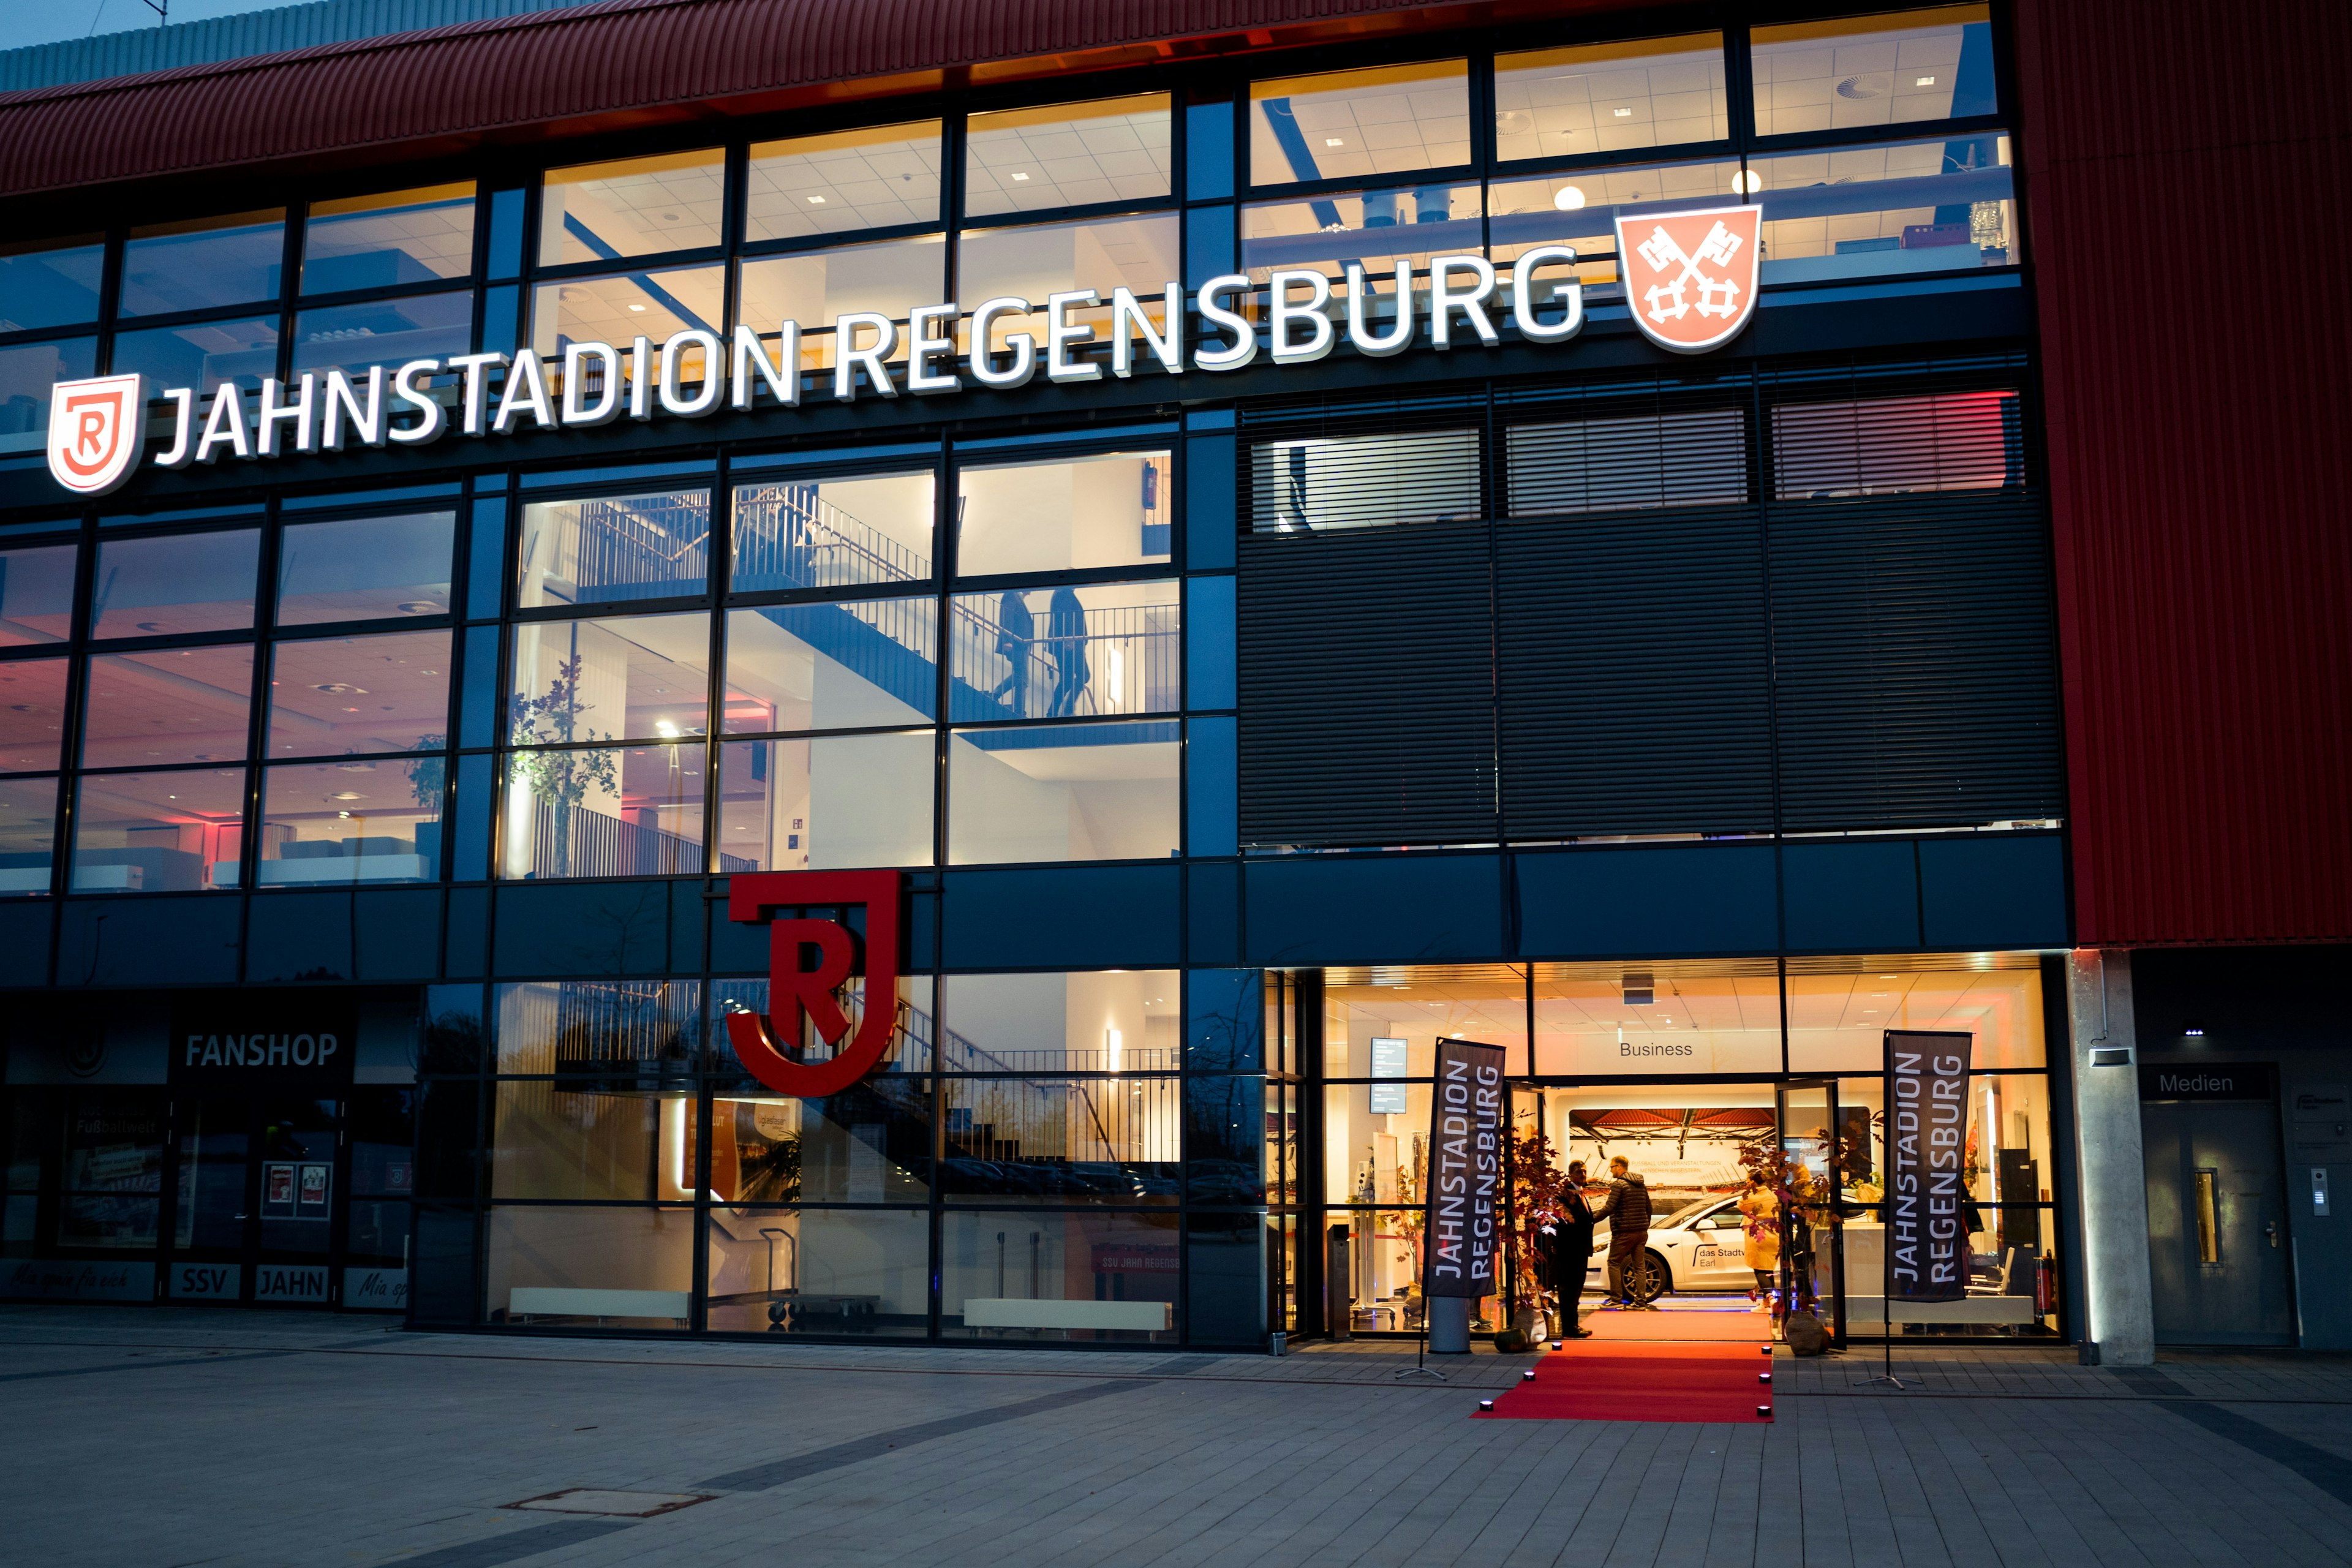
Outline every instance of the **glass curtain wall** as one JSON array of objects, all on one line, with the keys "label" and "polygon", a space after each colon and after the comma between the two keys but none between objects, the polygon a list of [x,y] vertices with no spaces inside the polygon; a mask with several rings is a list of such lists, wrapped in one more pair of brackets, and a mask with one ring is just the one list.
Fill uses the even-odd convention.
[{"label": "glass curtain wall", "polygon": [[[426,1097],[483,1114],[480,1321],[516,1327],[603,1327],[1034,1343],[1256,1343],[1269,1300],[1264,1002],[1257,973],[1154,970],[908,977],[898,984],[893,1044],[879,1067],[854,1088],[818,1100],[775,1094],[741,1070],[730,1035],[768,1008],[766,978],[532,982],[434,989],[437,1039],[451,1042]],[[855,982],[845,996],[854,1026],[874,1003]],[[800,1043],[805,1058],[823,1061],[829,1048],[813,1037]]]},{"label": "glass curtain wall", "polygon": [[[1835,1286],[1823,1232],[1842,1235],[1847,1331],[1989,1338],[2055,1335],[2062,1291],[2042,959],[2030,952],[1854,957],[1344,970],[1282,978],[1292,1014],[1268,1028],[1320,1032],[1319,1127],[1298,1202],[1328,1295],[1308,1315],[1343,1311],[1352,1332],[1415,1331],[1430,1088],[1435,1040],[1448,1037],[1505,1047],[1509,1073],[1528,1089],[1515,1100],[1512,1192],[1525,1203],[1534,1170],[1581,1162],[1595,1190],[1621,1154],[1644,1177],[1654,1208],[1650,1248],[1668,1290],[1704,1297],[1755,1289],[1746,1251],[1706,1231],[1706,1222],[1785,1146],[1814,1246],[1812,1288],[1827,1313]],[[1965,1163],[1971,1267],[1964,1301],[1884,1311],[1884,1035],[1890,1027],[1967,1034],[1973,1079]],[[1791,1100],[1790,1125],[1783,1129],[1774,1090],[1780,1083],[1820,1086]],[[1523,1246],[1506,1258],[1506,1276],[1531,1289]],[[1488,1298],[1475,1319],[1500,1327],[1501,1300]],[[1808,1121],[1802,1107],[1829,1104],[1833,1084],[1837,1111]]]},{"label": "glass curtain wall", "polygon": [[[2020,260],[2013,185],[1987,5],[1965,5],[1736,30],[1596,40],[1570,29],[1493,54],[1381,63],[1247,82],[1236,105],[1202,100],[1178,115],[1169,90],[853,125],[797,122],[742,140],[548,169],[504,189],[455,184],[383,191],[321,185],[284,208],[140,216],[118,237],[67,234],[0,244],[0,453],[40,448],[54,382],[109,371],[142,371],[156,384],[214,388],[529,344],[547,361],[555,393],[568,345],[754,328],[772,346],[782,320],[800,322],[802,372],[832,375],[838,322],[856,317],[852,345],[905,371],[918,308],[947,300],[950,263],[961,310],[1008,297],[1029,307],[1000,315],[990,345],[1003,371],[1016,334],[1042,342],[1045,298],[1072,293],[1069,320],[1097,333],[1080,359],[1106,360],[1111,331],[1165,332],[1163,286],[1239,268],[1263,285],[1277,268],[1328,276],[1337,316],[1357,275],[1372,330],[1393,324],[1400,265],[1423,280],[1433,255],[1482,252],[1503,266],[1538,244],[1575,247],[1539,276],[1547,287],[1574,273],[1603,297],[1616,288],[1612,219],[1699,198],[1762,207],[1762,281],[1774,286],[2012,267]],[[681,387],[702,379],[701,347],[682,344]],[[1144,323],[1120,325],[1110,301],[1131,289]]]}]

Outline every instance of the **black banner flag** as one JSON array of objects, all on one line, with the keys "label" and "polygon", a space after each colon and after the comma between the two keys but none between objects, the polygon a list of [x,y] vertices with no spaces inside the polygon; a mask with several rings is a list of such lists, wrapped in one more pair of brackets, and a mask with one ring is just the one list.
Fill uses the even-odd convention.
[{"label": "black banner flag", "polygon": [[1969,1242],[1963,1214],[1968,1199],[1964,1171],[1972,1037],[1968,1033],[1887,1030],[1885,1035],[1887,1173],[1885,1289],[1887,1301],[1939,1302],[1964,1299],[1969,1274]]},{"label": "black banner flag", "polygon": [[1502,1155],[1505,1053],[1502,1047],[1443,1038],[1436,1042],[1435,1078],[1433,1092],[1423,1289],[1426,1297],[1481,1298],[1496,1292],[1496,1258],[1502,1237]]}]

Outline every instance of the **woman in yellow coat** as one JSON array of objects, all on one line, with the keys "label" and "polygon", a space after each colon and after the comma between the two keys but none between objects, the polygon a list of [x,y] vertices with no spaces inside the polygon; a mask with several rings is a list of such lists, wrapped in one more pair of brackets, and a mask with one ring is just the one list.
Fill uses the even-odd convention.
[{"label": "woman in yellow coat", "polygon": [[1755,1275],[1754,1310],[1769,1310],[1772,1302],[1773,1277],[1780,1260],[1780,1203],[1760,1170],[1748,1173],[1748,1186],[1736,1205],[1744,1217],[1746,1262]]}]

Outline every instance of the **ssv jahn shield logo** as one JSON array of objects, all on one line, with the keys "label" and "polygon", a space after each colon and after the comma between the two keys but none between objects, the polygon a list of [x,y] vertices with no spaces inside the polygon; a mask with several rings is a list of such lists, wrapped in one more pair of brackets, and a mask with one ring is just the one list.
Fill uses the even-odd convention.
[{"label": "ssv jahn shield logo", "polygon": [[132,374],[62,382],[54,386],[48,427],[47,456],[49,469],[58,483],[75,493],[95,496],[110,492],[129,476],[143,444],[145,403],[142,375]]},{"label": "ssv jahn shield logo", "polygon": [[[866,916],[864,942],[840,921],[803,918],[772,920],[770,1005],[767,1016],[736,1011],[727,1015],[728,1036],[744,1068],[767,1087],[800,1098],[824,1098],[849,1088],[880,1062],[897,1031],[899,873],[871,870],[737,874],[730,883],[730,919],[753,924],[780,909],[863,906]],[[866,1004],[854,1033],[840,990],[859,968],[861,945]],[[828,1059],[803,1061],[800,1055],[804,1019],[836,1053]],[[816,967],[803,969],[803,950],[815,949]]]},{"label": "ssv jahn shield logo", "polygon": [[1748,321],[1756,302],[1761,210],[1753,204],[1700,210],[1617,216],[1615,226],[1620,268],[1634,319],[1649,340],[1672,352],[1692,353],[1716,349],[1738,334]]}]

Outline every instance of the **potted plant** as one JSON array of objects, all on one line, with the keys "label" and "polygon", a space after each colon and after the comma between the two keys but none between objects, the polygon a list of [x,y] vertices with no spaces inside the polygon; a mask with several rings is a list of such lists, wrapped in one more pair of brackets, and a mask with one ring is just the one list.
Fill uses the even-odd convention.
[{"label": "potted plant", "polygon": [[1512,1237],[1516,1252],[1511,1273],[1509,1329],[1529,1340],[1553,1337],[1550,1315],[1539,1280],[1537,1261],[1545,1250],[1544,1228],[1557,1223],[1563,1212],[1567,1184],[1564,1163],[1543,1132],[1532,1130],[1511,1136],[1507,1152],[1512,1208]]}]

